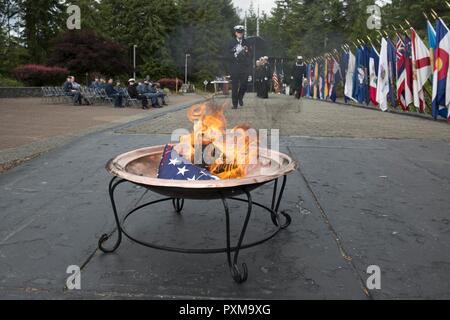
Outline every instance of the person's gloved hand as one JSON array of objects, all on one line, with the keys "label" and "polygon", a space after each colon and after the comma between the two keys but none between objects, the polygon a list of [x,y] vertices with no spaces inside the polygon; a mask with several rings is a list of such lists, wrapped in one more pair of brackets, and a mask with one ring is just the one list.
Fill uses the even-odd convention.
[{"label": "person's gloved hand", "polygon": [[252,82],[253,80],[252,76],[249,76],[248,78],[248,82]]},{"label": "person's gloved hand", "polygon": [[291,76],[291,80],[295,79],[293,78],[295,77]]}]

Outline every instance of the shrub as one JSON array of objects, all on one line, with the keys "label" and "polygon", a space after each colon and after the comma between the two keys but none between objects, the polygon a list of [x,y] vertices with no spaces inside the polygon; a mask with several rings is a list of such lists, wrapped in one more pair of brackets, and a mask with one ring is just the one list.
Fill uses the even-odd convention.
[{"label": "shrub", "polygon": [[67,69],[59,67],[51,67],[43,65],[34,65],[30,64],[17,67],[13,72],[16,78],[30,86],[58,85],[64,82],[69,72]]},{"label": "shrub", "polygon": [[23,87],[24,85],[24,84],[17,80],[7,77],[0,75],[0,87]]},{"label": "shrub", "polygon": [[162,89],[167,88],[173,91],[175,91],[177,86],[177,81],[178,83],[178,89],[179,91],[182,85],[183,85],[183,81],[177,78],[163,78],[158,81]]}]

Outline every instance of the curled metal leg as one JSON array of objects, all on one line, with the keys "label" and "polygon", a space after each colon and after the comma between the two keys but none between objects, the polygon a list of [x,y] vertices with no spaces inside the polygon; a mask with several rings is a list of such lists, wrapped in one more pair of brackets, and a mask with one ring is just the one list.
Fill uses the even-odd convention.
[{"label": "curled metal leg", "polygon": [[172,199],[173,206],[175,210],[178,214],[182,214],[181,213],[184,207],[184,203],[185,201],[186,200],[177,198],[178,199]]},{"label": "curled metal leg", "polygon": [[[283,212],[279,212],[279,208],[283,197],[287,181],[287,176],[284,176],[283,179],[282,185],[280,190],[278,194],[278,180],[279,179],[275,180],[273,195],[272,199],[272,203],[271,210],[272,208],[271,217],[272,221],[275,226],[279,226],[283,229],[287,228],[291,223],[292,221],[291,217],[286,213],[282,211]],[[280,214],[284,217],[286,221],[284,225],[280,224]]]},{"label": "curled metal leg", "polygon": [[105,253],[111,253],[115,252],[120,245],[122,238],[122,229],[118,215],[115,201],[114,196],[114,192],[117,187],[123,183],[127,180],[119,180],[118,182],[115,176],[111,181],[109,185],[109,193],[111,202],[116,223],[117,229],[116,229],[118,234],[116,242],[112,248],[110,249],[104,247],[103,244],[110,238],[112,234],[106,234],[102,235],[98,242],[98,246],[101,251]]},{"label": "curled metal leg", "polygon": [[240,250],[241,249],[252,211],[253,204],[251,194],[245,190],[246,195],[248,200],[248,209],[244,224],[240,235],[239,240],[234,252],[234,257],[232,260],[232,252],[230,236],[230,218],[228,202],[225,198],[222,198],[226,216],[227,255],[228,262],[231,274],[236,283],[240,284],[247,281],[248,275],[248,269],[245,263],[242,264],[242,272],[239,268],[238,263],[238,258]]}]

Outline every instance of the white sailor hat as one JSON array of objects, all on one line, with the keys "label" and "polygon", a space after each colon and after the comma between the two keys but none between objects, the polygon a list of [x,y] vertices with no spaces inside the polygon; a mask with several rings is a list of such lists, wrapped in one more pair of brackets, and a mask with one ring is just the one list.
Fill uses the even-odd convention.
[{"label": "white sailor hat", "polygon": [[245,31],[245,27],[241,25],[238,25],[234,27],[235,32],[243,32]]},{"label": "white sailor hat", "polygon": [[128,80],[129,84],[131,82],[136,82],[134,78],[132,78]]},{"label": "white sailor hat", "polygon": [[297,56],[297,60],[303,60],[303,56]]}]

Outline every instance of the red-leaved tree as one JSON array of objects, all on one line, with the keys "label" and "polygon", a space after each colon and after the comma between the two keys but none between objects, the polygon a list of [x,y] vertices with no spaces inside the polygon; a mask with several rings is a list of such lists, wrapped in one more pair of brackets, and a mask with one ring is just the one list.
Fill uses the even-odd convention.
[{"label": "red-leaved tree", "polygon": [[75,30],[62,33],[52,40],[52,48],[49,63],[67,68],[72,73],[79,75],[83,75],[87,73],[98,73],[111,76],[123,75],[130,72],[131,68],[129,64],[126,49],[119,44],[111,40],[105,38],[90,30]]},{"label": "red-leaved tree", "polygon": [[16,78],[30,86],[60,85],[63,83],[67,76],[69,71],[65,68],[57,67],[53,67],[42,65],[28,64],[30,65],[26,65],[20,66],[14,69],[13,73]]}]

